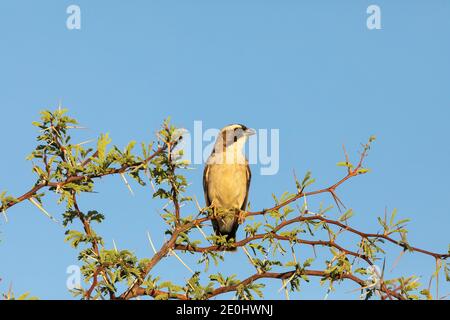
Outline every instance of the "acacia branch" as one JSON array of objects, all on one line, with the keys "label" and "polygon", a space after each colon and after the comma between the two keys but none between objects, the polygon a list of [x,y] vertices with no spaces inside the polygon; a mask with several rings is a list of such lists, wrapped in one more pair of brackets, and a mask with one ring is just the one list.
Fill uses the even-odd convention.
[{"label": "acacia branch", "polygon": [[[363,151],[360,156],[358,164],[353,170],[349,167],[347,175],[334,184],[326,188],[314,191],[308,192],[304,192],[304,188],[300,190],[296,195],[289,199],[271,208],[253,212],[245,212],[245,217],[250,216],[263,215],[267,213],[272,211],[276,211],[299,199],[309,196],[321,194],[326,193],[330,193],[333,197],[337,205],[343,204],[337,196],[335,190],[345,182],[350,179],[357,176],[366,173],[359,170],[362,169],[364,160],[367,156],[369,144],[366,144]],[[346,154],[347,161],[348,163],[348,157]]]},{"label": "acacia branch", "polygon": [[144,280],[148,275],[155,265],[161,261],[169,252],[175,248],[176,242],[180,233],[185,232],[195,227],[200,225],[206,221],[210,220],[212,218],[206,217],[204,218],[200,218],[188,223],[181,225],[176,226],[172,233],[171,238],[163,244],[159,250],[146,265],[141,274],[135,281],[124,293],[120,295],[119,299],[124,299],[126,300],[135,297],[140,286]]},{"label": "acacia branch", "polygon": [[[230,243],[229,247],[241,247],[255,240],[268,238],[272,237],[280,240],[293,241],[304,244],[313,245],[321,245],[334,247],[337,249],[363,259],[367,258],[366,256],[352,252],[339,246],[333,241],[315,241],[295,239],[285,236],[278,235],[277,232],[294,223],[308,221],[316,221],[314,220],[322,221],[326,223],[338,226],[344,230],[357,235],[363,238],[381,238],[405,249],[406,245],[388,236],[381,234],[365,233],[357,230],[336,220],[328,219],[320,215],[314,215],[312,216],[300,216],[284,221],[277,226],[270,232],[249,237],[235,243]],[[174,249],[196,252],[223,251],[227,249],[226,247],[218,245],[214,245],[206,247],[197,247],[182,245],[176,245]],[[418,252],[437,258],[445,260],[450,256],[449,254],[437,253],[411,246],[406,246],[409,250]]]},{"label": "acacia branch", "polygon": [[[79,218],[83,226],[84,230],[86,234],[91,240],[92,249],[99,262],[100,260],[100,254],[99,245],[92,231],[89,220],[85,218],[78,205],[76,195],[74,192],[72,195],[74,205],[74,209],[76,210],[78,218]],[[106,284],[111,285],[111,283],[107,274],[101,265],[96,269],[93,275],[93,281],[91,286],[85,294],[85,298],[89,300],[94,289],[98,284],[97,277],[100,272]],[[115,299],[115,295],[113,291],[108,287],[109,294],[111,299]]]},{"label": "acacia branch", "polygon": [[[1,206],[0,207],[0,212],[6,211],[8,209],[22,202],[31,198],[37,194],[41,189],[48,187],[52,187],[58,189],[70,183],[82,181],[89,181],[97,178],[101,178],[106,176],[126,173],[135,169],[148,163],[153,159],[164,151],[168,147],[165,145],[161,145],[154,153],[144,160],[133,164],[124,165],[119,168],[111,168],[105,172],[101,174],[75,175],[67,177],[64,181],[57,182],[53,181],[54,182],[47,181],[37,182],[34,187],[13,201],[11,201]],[[84,162],[86,165],[91,162],[93,158],[97,157],[97,151],[93,156],[89,158]]]},{"label": "acacia branch", "polygon": [[143,296],[149,296],[155,298],[160,297],[164,297],[168,299],[185,300],[190,300],[188,296],[186,295],[174,293],[153,289],[149,290],[145,288],[139,287],[134,291],[134,297]]},{"label": "acacia branch", "polygon": [[[291,278],[295,274],[309,276],[320,277],[330,279],[330,275],[323,271],[319,270],[304,270],[300,271],[292,271],[280,273],[268,272],[263,273],[255,274],[249,277],[237,284],[218,288],[208,295],[207,298],[209,299],[218,295],[223,294],[228,292],[237,291],[240,286],[246,286],[250,284],[259,279],[267,278],[270,279],[280,279],[285,280]],[[352,281],[358,284],[363,288],[368,284],[365,281],[349,273],[339,275],[338,279],[331,279],[334,280],[342,280],[347,279]],[[386,288],[385,289],[381,289],[384,293],[397,299],[401,300],[405,299],[402,296],[395,292]]]},{"label": "acacia branch", "polygon": [[[171,224],[170,237],[144,266],[126,291],[116,297],[107,273],[107,266],[101,264],[99,245],[88,219],[79,209],[76,197],[76,188],[72,188],[73,205],[87,236],[91,239],[92,251],[98,258],[99,266],[94,270],[92,284],[85,293],[85,298],[90,299],[93,291],[100,285],[97,277],[102,275],[111,299],[129,299],[140,296],[186,300],[192,299],[188,294],[175,293],[143,287],[145,281],[155,266],[173,250],[180,250],[192,252],[205,253],[240,247],[257,240],[273,239],[312,246],[323,246],[337,249],[340,253],[333,258],[330,265],[336,261],[342,264],[341,258],[345,260],[343,264],[347,268],[331,269],[339,272],[324,270],[308,270],[298,267],[293,271],[278,273],[268,271],[271,269],[258,270],[258,273],[232,285],[219,287],[208,293],[204,298],[209,299],[227,292],[238,291],[260,279],[271,279],[292,280],[294,276],[315,276],[332,281],[348,279],[360,285],[362,290],[369,288],[366,282],[351,273],[351,267],[347,266],[347,255],[364,260],[368,265],[373,265],[371,253],[366,254],[346,249],[335,242],[336,236],[326,224],[341,228],[337,234],[346,231],[360,237],[362,244],[366,239],[377,249],[374,240],[383,239],[406,250],[415,251],[443,260],[448,258],[450,254],[441,254],[410,246],[405,240],[399,241],[391,237],[392,232],[387,231],[383,234],[361,232],[337,220],[329,219],[319,214],[307,215],[303,214],[288,221],[284,219],[269,232],[251,235],[235,243],[202,247],[190,245],[187,239],[187,245],[177,243],[179,237],[193,228],[200,228],[204,222],[209,221],[212,217],[197,218],[206,212],[202,209],[195,220],[188,221],[181,219],[181,209],[179,197],[184,190],[177,181],[175,170],[181,167],[172,161],[172,148],[178,141],[166,141],[162,138],[163,144],[146,159],[135,163],[119,165],[124,161],[114,162],[120,164],[110,168],[111,163],[99,173],[89,173],[87,166],[98,157],[99,151],[88,157],[90,150],[83,154],[80,161],[85,159],[81,164],[83,174],[77,173],[70,175],[68,169],[54,169],[65,172],[64,176],[57,175],[56,181],[46,181],[45,174],[40,175],[40,180],[25,194],[0,206],[1,212],[21,202],[36,196],[41,189],[48,188],[56,191],[70,183],[93,183],[94,179],[116,174],[122,174],[143,169],[153,159],[164,152],[162,162],[155,164],[157,169],[163,168],[164,174],[168,174],[168,178],[164,177],[161,181],[168,182],[170,189],[168,198],[173,202],[175,223]],[[244,217],[263,215],[272,212],[276,212],[301,198],[326,193],[332,196],[339,209],[345,206],[336,194],[336,190],[344,183],[355,176],[368,172],[362,166],[370,146],[371,138],[368,144],[364,145],[359,161],[355,167],[349,163],[349,158],[344,146],[345,163],[343,165],[347,166],[347,175],[329,187],[308,192],[304,190],[308,184],[304,183],[301,187],[297,181],[297,193],[290,198],[268,209],[252,212],[245,212]],[[281,230],[295,223],[309,222],[324,223],[328,232],[329,240],[309,240],[278,234]],[[64,163],[75,168],[72,160],[72,154],[67,154],[66,147],[60,142],[58,128],[55,129],[51,123],[52,136],[47,144],[53,148],[49,155],[58,155]],[[379,285],[376,289],[382,297],[402,299],[409,297],[404,288],[406,281],[396,288],[388,288],[381,276]],[[48,163],[46,150],[41,154],[47,173],[47,177],[51,176],[52,165]],[[166,124],[167,140],[171,140],[171,129]],[[94,169],[90,172],[100,172]],[[370,247],[369,252],[375,250]],[[67,190],[71,190],[68,185]]]},{"label": "acacia branch", "polygon": [[[301,271],[297,270],[279,273],[273,272],[269,272],[257,273],[245,279],[234,285],[224,286],[215,289],[205,296],[206,299],[210,299],[217,296],[230,292],[239,291],[239,287],[244,287],[249,285],[260,279],[273,279],[286,280],[297,274],[299,276],[303,275],[308,276],[321,277],[325,279],[329,279],[334,281],[339,280],[350,280],[358,284],[363,289],[367,287],[367,283],[359,277],[349,273],[342,274],[336,278],[332,278],[329,274],[324,271],[318,270],[307,270],[305,269]],[[133,297],[142,296],[150,296],[154,297],[157,295],[166,295],[168,299],[188,300],[192,300],[188,295],[178,294],[172,294],[165,292],[154,290],[147,291],[145,288],[139,287],[134,292]],[[386,295],[394,297],[399,300],[404,300],[403,296],[395,291],[385,288],[380,290]]]}]

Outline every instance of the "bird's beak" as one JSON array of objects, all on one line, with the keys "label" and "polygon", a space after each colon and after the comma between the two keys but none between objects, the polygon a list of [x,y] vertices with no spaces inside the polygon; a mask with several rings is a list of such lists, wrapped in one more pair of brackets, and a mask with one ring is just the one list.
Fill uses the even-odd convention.
[{"label": "bird's beak", "polygon": [[245,130],[245,135],[247,136],[251,136],[256,134],[256,131],[252,129],[248,128],[249,129]]}]

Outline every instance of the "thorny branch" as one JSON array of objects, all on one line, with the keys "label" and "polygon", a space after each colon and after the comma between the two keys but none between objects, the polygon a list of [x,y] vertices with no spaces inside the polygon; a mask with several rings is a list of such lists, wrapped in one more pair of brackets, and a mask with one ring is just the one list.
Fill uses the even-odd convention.
[{"label": "thorny branch", "polygon": [[[375,255],[373,251],[379,251],[378,242],[386,241],[401,248],[405,251],[416,252],[433,257],[436,261],[436,279],[442,262],[448,258],[450,254],[438,253],[411,246],[406,240],[404,230],[400,224],[392,230],[383,221],[384,233],[365,233],[347,225],[347,219],[339,220],[327,218],[323,212],[317,213],[310,212],[306,208],[293,218],[287,220],[287,215],[280,214],[281,209],[287,210],[292,203],[311,196],[329,193],[340,210],[344,205],[337,195],[338,188],[350,179],[368,172],[363,166],[364,161],[367,156],[373,137],[364,145],[356,167],[351,164],[344,146],[345,162],[338,164],[347,167],[347,174],[337,182],[328,187],[311,191],[305,191],[311,182],[308,175],[302,183],[296,180],[297,192],[267,209],[243,213],[246,218],[276,214],[276,224],[264,233],[251,232],[243,239],[236,242],[224,243],[212,238],[207,238],[214,244],[202,247],[185,240],[187,233],[193,229],[199,229],[206,238],[201,228],[212,219],[208,216],[208,208],[200,208],[196,219],[184,219],[181,215],[181,202],[188,199],[180,196],[187,184],[174,172],[181,167],[176,161],[177,155],[173,152],[179,138],[174,136],[174,129],[166,122],[158,135],[160,142],[157,149],[143,157],[141,161],[127,161],[127,154],[123,155],[123,163],[117,167],[97,163],[103,150],[99,150],[76,163],[76,159],[72,154],[74,147],[68,144],[66,133],[68,123],[75,123],[73,119],[63,117],[64,113],[44,113],[42,131],[50,131],[51,134],[38,137],[47,143],[47,147],[43,147],[37,151],[44,163],[46,174],[40,174],[40,178],[30,190],[17,198],[4,198],[0,207],[0,212],[5,211],[19,203],[32,198],[39,198],[39,192],[46,188],[56,192],[68,186],[92,182],[96,179],[112,175],[134,174],[142,170],[147,171],[150,165],[156,166],[150,178],[154,178],[157,184],[167,183],[169,190],[160,189],[153,195],[168,199],[174,208],[173,218],[167,218],[170,237],[153,256],[127,271],[123,265],[127,266],[133,263],[127,252],[117,252],[120,257],[118,261],[112,263],[116,267],[125,269],[113,272],[110,265],[101,261],[103,246],[93,231],[89,220],[79,207],[76,194],[87,191],[71,189],[71,196],[68,200],[68,206],[75,214],[68,222],[75,217],[81,221],[87,239],[86,243],[90,245],[96,264],[89,277],[92,281],[88,289],[83,292],[83,299],[92,299],[94,290],[108,292],[110,299],[130,299],[142,296],[147,296],[155,298],[187,300],[194,299],[209,299],[228,292],[235,292],[242,298],[252,297],[248,293],[242,294],[244,290],[257,290],[251,287],[260,279],[278,279],[294,288],[296,279],[309,276],[318,277],[331,283],[342,280],[352,280],[368,293],[372,290],[383,299],[408,299],[412,297],[409,293],[415,281],[411,278],[400,279],[398,284],[384,278],[384,274],[378,275],[380,281],[378,287],[355,275],[348,265],[348,256],[364,261],[368,266],[374,266]],[[259,266],[256,273],[241,281],[222,281],[219,287],[207,287],[201,296],[195,296],[192,289],[201,287],[198,283],[194,285],[188,282],[184,293],[173,289],[163,290],[151,282],[151,270],[174,250],[194,253],[213,254],[231,247],[241,248],[258,242],[276,246],[275,241],[287,243],[291,246],[296,266],[295,270],[274,273],[270,268]],[[294,248],[297,245],[328,247],[334,250],[333,257],[325,270],[312,270],[307,263],[302,267],[296,262]],[[328,233],[328,240],[312,240],[298,237],[297,233],[288,233],[293,230],[284,231],[289,227],[303,224],[321,225]],[[336,243],[337,236],[344,232],[358,236],[361,240],[357,251],[348,249]],[[52,171],[53,155],[62,159],[57,170],[63,178],[49,179]],[[128,283],[127,289],[121,294],[117,294],[114,283],[122,279],[127,279]],[[85,174],[84,168],[92,165],[105,166],[100,170]],[[394,239],[391,235],[397,232],[402,236],[401,240]],[[336,233],[332,231],[331,226],[340,230]],[[97,278],[102,277],[104,285]],[[75,148],[77,153],[84,152]],[[91,151],[85,151],[86,155]]]}]

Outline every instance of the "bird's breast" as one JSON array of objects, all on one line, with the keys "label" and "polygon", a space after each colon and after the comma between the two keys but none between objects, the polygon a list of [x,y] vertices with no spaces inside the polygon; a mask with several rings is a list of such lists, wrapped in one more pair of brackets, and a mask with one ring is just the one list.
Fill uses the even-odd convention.
[{"label": "bird's breast", "polygon": [[216,207],[225,208],[241,208],[245,200],[247,189],[247,167],[243,164],[218,164],[214,165],[211,165],[209,173],[208,192],[211,201]]}]

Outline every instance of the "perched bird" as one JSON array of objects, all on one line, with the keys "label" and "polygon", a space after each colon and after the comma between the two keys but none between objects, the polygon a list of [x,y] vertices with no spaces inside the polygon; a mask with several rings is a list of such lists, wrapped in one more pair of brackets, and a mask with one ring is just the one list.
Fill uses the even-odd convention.
[{"label": "perched bird", "polygon": [[255,134],[255,131],[240,124],[233,124],[225,127],[220,131],[211,154],[206,163],[203,176],[203,183],[206,205],[213,210],[212,221],[213,227],[216,235],[226,236],[228,241],[232,239],[236,240],[236,233],[239,225],[241,212],[245,211],[246,209],[251,178],[251,173],[248,162],[243,153],[244,146],[249,136]]}]

